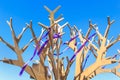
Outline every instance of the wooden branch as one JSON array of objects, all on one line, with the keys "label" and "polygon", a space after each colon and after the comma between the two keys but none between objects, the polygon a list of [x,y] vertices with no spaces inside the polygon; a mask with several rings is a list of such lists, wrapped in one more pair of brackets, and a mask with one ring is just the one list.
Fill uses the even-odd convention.
[{"label": "wooden branch", "polygon": [[44,80],[46,80],[48,77],[47,73],[48,74],[47,66],[45,66],[42,64],[41,63],[37,64],[33,63],[32,68],[34,71],[35,72],[37,72],[34,74],[39,76],[36,76],[35,80],[37,77],[38,80],[42,78]]},{"label": "wooden branch", "polygon": [[15,60],[4,58],[5,59],[1,60],[2,62],[13,65],[20,66],[19,61],[17,60]]},{"label": "wooden branch", "polygon": [[79,31],[76,25],[74,25],[74,29],[76,30],[77,33]]},{"label": "wooden branch", "polygon": [[75,46],[76,40],[74,40],[69,43],[68,44],[68,45],[74,52],[77,48],[76,44]]},{"label": "wooden branch", "polygon": [[38,25],[39,25],[45,29],[48,30],[48,27],[45,25],[39,22],[38,21]]},{"label": "wooden branch", "polygon": [[[75,80],[79,80],[80,79],[80,75],[83,71],[82,66],[84,60],[89,50],[90,50],[91,44],[90,43],[86,46],[83,47],[85,48],[81,50],[76,57],[76,67]],[[94,41],[94,37],[95,38],[94,36],[91,41],[91,42]],[[83,37],[81,37],[84,39],[85,42],[87,40]],[[83,41],[83,43],[84,43],[84,42]]]},{"label": "wooden branch", "polygon": [[56,21],[62,18],[63,14],[60,14],[56,20],[54,21]]},{"label": "wooden branch", "polygon": [[114,37],[112,36],[109,41],[111,43],[113,41]]},{"label": "wooden branch", "polygon": [[[82,64],[90,48],[91,44],[89,43],[87,47],[85,45],[84,49],[81,50],[76,57],[76,65],[75,76],[75,80],[79,80],[80,79],[80,75],[78,74],[82,73],[83,69],[82,71]],[[81,42],[82,45],[86,40],[91,31],[91,26],[89,29],[87,34],[86,32],[86,39],[82,34],[79,30],[78,30],[76,26],[74,26],[77,32],[78,32],[79,38]],[[92,41],[94,40],[93,38]],[[92,43],[92,42],[91,41],[91,43]]]},{"label": "wooden branch", "polygon": [[73,33],[74,29],[69,25],[71,24],[67,24],[67,25],[70,30],[70,36],[72,39],[72,37],[76,35],[74,34]]},{"label": "wooden branch", "polygon": [[43,7],[50,13],[53,12],[46,6]]},{"label": "wooden branch", "polygon": [[57,71],[55,63],[55,60],[52,53],[49,51],[48,56],[50,60],[50,61],[53,71],[55,78],[56,80],[57,78],[57,72],[56,74]]},{"label": "wooden branch", "polygon": [[[28,27],[24,28],[23,29],[22,31],[16,39],[16,36],[12,26],[12,19],[11,17],[10,22],[8,20],[7,22],[11,30],[14,43],[14,46],[11,45],[4,40],[3,40],[1,36],[0,38],[1,42],[3,42],[5,44],[15,52],[17,56],[17,60],[7,59],[6,58],[0,61],[3,61],[5,63],[18,66],[21,67],[23,67],[24,63],[24,62],[21,55],[23,53],[22,50],[25,51],[26,48],[27,50],[27,48],[32,41],[32,40],[26,45],[21,49],[23,50],[19,49],[19,48],[18,44],[20,39],[21,39],[21,38],[23,34],[27,28]],[[25,69],[25,71],[33,77],[35,78],[36,74],[33,73],[37,73],[33,71],[35,70],[33,69],[29,66],[28,65]],[[31,31],[32,29],[32,27],[31,27],[32,23],[31,23],[29,27],[31,28]],[[35,36],[34,35],[36,34],[33,34],[34,38]],[[37,78],[35,79],[37,80]],[[33,33],[34,33],[34,32],[33,31]]]},{"label": "wooden branch", "polygon": [[[98,60],[86,69],[84,70],[86,71],[82,72],[81,76],[83,76],[83,73],[86,77],[90,77],[91,79],[91,75],[93,75],[94,71],[96,75],[97,74],[96,71],[101,67],[105,65],[112,64],[118,62],[118,60],[109,58],[103,58],[105,59],[100,60],[102,61]],[[91,69],[90,71],[88,70]],[[99,56],[99,55],[98,54],[98,56]],[[92,76],[92,77],[93,77],[94,76]]]},{"label": "wooden branch", "polygon": [[64,75],[65,77],[65,73],[64,62],[63,64],[64,56],[60,61],[60,70],[62,78]]},{"label": "wooden branch", "polygon": [[92,74],[87,77],[89,79],[91,79],[98,74],[106,72],[111,72],[111,69],[106,69],[98,68],[97,70],[92,73]]},{"label": "wooden branch", "polygon": [[[1,60],[2,62],[13,65],[21,67],[25,64],[24,63],[20,63],[19,60],[15,60],[4,58],[5,59]],[[28,74],[31,74],[29,75],[35,78],[35,74],[34,76],[32,69],[33,70],[30,66],[27,66],[25,70]]]},{"label": "wooden branch", "polygon": [[43,35],[46,30],[42,28],[41,31],[39,38],[38,36],[38,41],[40,41],[41,40]]},{"label": "wooden branch", "polygon": [[[91,48],[92,48],[90,43],[89,42],[87,46],[84,46],[84,54],[83,52],[84,56],[83,61],[85,59],[86,55],[87,55],[89,50],[91,50],[93,54],[95,57],[96,59],[97,57],[97,56]],[[96,36],[94,36],[91,41],[92,43],[94,41],[95,37]],[[83,62],[82,60],[81,65]],[[87,38],[86,37],[86,39],[87,39]]]},{"label": "wooden branch", "polygon": [[58,23],[63,20],[65,19],[63,18],[61,18],[55,21],[54,22],[54,23]]},{"label": "wooden branch", "polygon": [[24,52],[34,40],[35,39],[31,39],[21,50],[23,51],[21,52]]},{"label": "wooden branch", "polygon": [[97,25],[92,25],[93,28],[96,32],[100,40],[103,40],[103,37],[101,33],[99,32],[98,27],[94,27]]},{"label": "wooden branch", "polygon": [[109,30],[111,25],[114,21],[114,19],[111,23],[110,21],[110,17],[108,17],[108,25],[104,34],[104,37],[107,38]]},{"label": "wooden branch", "polygon": [[7,23],[9,26],[12,33],[13,41],[14,39],[15,41],[16,37],[12,24],[12,18],[10,18],[10,23],[8,20]]},{"label": "wooden branch", "polygon": [[[38,42],[39,42],[37,38],[36,37],[36,36],[32,27],[32,21],[30,21],[30,25],[28,25],[31,31],[32,35],[33,38],[36,45],[40,46]],[[44,64],[44,63],[45,59],[44,61],[45,57],[44,54],[41,54],[40,57],[40,63]],[[39,48],[38,47],[38,49],[39,49]],[[43,51],[44,51],[44,50],[43,49]]]},{"label": "wooden branch", "polygon": [[61,8],[60,4],[58,7],[53,10],[53,13],[55,13]]},{"label": "wooden branch", "polygon": [[92,48],[92,46],[90,49],[95,58],[97,59],[97,55],[96,54]]},{"label": "wooden branch", "polygon": [[100,50],[89,40],[88,41],[90,44],[95,50],[96,51]]},{"label": "wooden branch", "polygon": [[119,41],[120,41],[120,36],[119,34],[118,38],[106,46],[107,50],[108,49],[112,46]]},{"label": "wooden branch", "polygon": [[18,35],[17,40],[18,44],[21,39],[24,33],[28,28],[28,25],[27,27],[23,28],[22,32]]},{"label": "wooden branch", "polygon": [[12,22],[12,18],[10,18],[10,23],[8,20],[7,23],[9,26],[12,33],[12,37],[14,42],[14,46],[17,47],[18,47],[18,43],[17,40],[13,27]]},{"label": "wooden branch", "polygon": [[44,65],[45,60],[49,50],[50,45],[48,43],[43,49],[40,56],[39,55],[40,60],[40,63]]},{"label": "wooden branch", "polygon": [[111,72],[119,77],[120,77],[120,72],[119,71],[120,67],[120,63],[114,68],[113,68]]},{"label": "wooden branch", "polygon": [[50,15],[49,16],[50,21],[50,25],[54,24],[55,19],[54,18],[54,14],[59,10],[61,6],[59,6],[55,9],[52,11],[46,6],[43,7],[48,11]]},{"label": "wooden branch", "polygon": [[4,43],[6,45],[11,49],[14,51],[15,51],[14,46],[13,46],[5,41],[2,37],[0,37],[0,41]]},{"label": "wooden branch", "polygon": [[32,26],[32,21],[29,22],[31,23],[27,26],[30,28],[32,35],[33,39],[36,39],[34,40],[36,45],[38,45],[39,44],[35,34],[33,29]]},{"label": "wooden branch", "polygon": [[111,72],[119,77],[120,77],[120,72],[117,70],[120,69],[120,64],[118,64],[118,65],[114,67],[111,69],[104,69],[100,67],[101,68],[99,68],[90,75],[89,75],[88,79],[89,77],[90,79],[97,75],[98,74],[106,72],[112,73]]},{"label": "wooden branch", "polygon": [[58,24],[59,28],[58,27],[58,32],[62,33],[63,32],[63,28],[69,23],[67,22],[61,26]]},{"label": "wooden branch", "polygon": [[89,28],[86,34],[85,38],[89,38],[88,37],[92,29],[92,23],[89,19]]},{"label": "wooden branch", "polygon": [[72,65],[74,61],[74,59],[71,63],[68,57],[66,57],[67,63],[68,63],[66,68],[65,73],[64,80],[66,80],[69,72],[70,70],[71,65]]},{"label": "wooden branch", "polygon": [[115,63],[119,61],[118,60],[109,58],[108,56],[108,58],[102,57],[106,55],[106,51],[107,51],[109,47],[113,46],[113,44],[114,44],[118,41],[120,40],[120,37],[119,37],[114,41],[110,43],[108,43],[107,47],[106,45],[107,37],[110,26],[110,24],[114,22],[112,21],[111,23],[109,17],[108,20],[108,25],[104,35],[103,37],[99,32],[97,28],[93,27],[97,33],[99,38],[98,40],[102,42],[99,44],[100,46],[99,50],[94,44],[91,44],[93,43],[89,41],[89,42],[94,49],[96,50],[97,56],[96,62],[92,64],[92,65],[85,69],[85,71],[81,73],[81,78],[79,79],[83,79],[82,80],[86,78],[98,69],[102,66]]},{"label": "wooden branch", "polygon": [[60,61],[59,57],[60,49],[58,45],[59,43],[58,42],[58,38],[56,42],[56,46],[57,58],[57,79],[59,80],[60,78],[60,69],[59,71],[60,67]]},{"label": "wooden branch", "polygon": [[118,60],[109,58],[106,58],[104,59],[100,62],[104,62],[100,65],[105,65],[112,64],[118,62]]}]

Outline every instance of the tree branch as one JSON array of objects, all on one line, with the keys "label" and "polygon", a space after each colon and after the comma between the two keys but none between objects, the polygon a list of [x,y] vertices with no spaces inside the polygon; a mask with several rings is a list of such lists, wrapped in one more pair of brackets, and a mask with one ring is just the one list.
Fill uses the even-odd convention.
[{"label": "tree branch", "polygon": [[61,8],[60,4],[58,7],[53,10],[53,13],[55,13]]},{"label": "tree branch", "polygon": [[22,31],[18,36],[17,38],[18,44],[21,39],[24,33],[28,28],[28,26],[24,28],[23,29]]},{"label": "tree branch", "polygon": [[108,17],[108,25],[104,34],[104,37],[107,38],[109,30],[111,25],[114,21],[114,20],[110,22],[110,17]]},{"label": "tree branch", "polygon": [[120,36],[119,34],[118,38],[106,46],[107,50],[108,49],[112,46],[119,41],[120,41]]},{"label": "tree branch", "polygon": [[24,52],[34,40],[35,39],[31,39],[21,50],[23,51],[21,52]]},{"label": "tree branch", "polygon": [[2,37],[0,37],[0,41],[4,43],[6,45],[11,49],[14,51],[15,51],[14,46],[13,46],[5,41]]},{"label": "tree branch", "polygon": [[39,25],[45,29],[48,30],[48,27],[45,25],[39,22],[38,21],[38,25]]},{"label": "tree branch", "polygon": [[12,18],[10,18],[10,23],[8,20],[7,23],[9,26],[12,33],[12,37],[14,42],[15,47],[19,46],[18,45],[16,36],[12,25]]},{"label": "tree branch", "polygon": [[53,12],[46,6],[43,7],[50,13]]},{"label": "tree branch", "polygon": [[92,29],[92,23],[89,19],[89,28],[86,34],[85,38],[89,38],[88,37]]}]

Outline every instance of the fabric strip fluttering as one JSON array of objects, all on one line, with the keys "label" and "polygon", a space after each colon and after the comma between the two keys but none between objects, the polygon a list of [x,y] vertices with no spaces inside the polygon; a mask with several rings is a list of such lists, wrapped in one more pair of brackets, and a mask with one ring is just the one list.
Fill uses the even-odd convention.
[{"label": "fabric strip fluttering", "polygon": [[[37,50],[38,50],[37,56],[38,55],[39,57],[42,51],[45,46],[45,44],[46,46],[49,41],[50,40],[48,40],[46,40],[42,45],[40,48],[41,49],[37,49],[39,48],[39,44],[38,43],[34,51],[33,56],[30,58],[31,59],[27,61],[23,66],[19,74],[20,77],[23,73],[25,69],[28,65],[29,62],[32,61],[36,54]],[[59,38],[61,37],[60,33],[55,34],[53,35],[53,39],[58,38]],[[47,30],[47,33],[43,36],[42,37],[39,41],[40,44],[40,40],[45,39],[43,38],[47,37],[48,33],[49,35],[50,30],[50,28],[48,32]]]},{"label": "fabric strip fluttering", "polygon": [[76,56],[82,49],[86,44],[88,41],[89,40],[94,36],[97,34],[95,33],[89,37],[83,44],[74,54],[70,60],[71,63]]}]

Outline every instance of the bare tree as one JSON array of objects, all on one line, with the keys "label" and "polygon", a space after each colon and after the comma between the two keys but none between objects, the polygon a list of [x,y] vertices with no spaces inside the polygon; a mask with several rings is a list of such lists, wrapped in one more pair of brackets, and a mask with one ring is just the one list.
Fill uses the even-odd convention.
[{"label": "bare tree", "polygon": [[[68,22],[67,22],[61,26],[61,25],[58,23],[64,19],[61,14],[56,20],[54,17],[55,13],[59,10],[61,6],[59,6],[55,9],[53,11],[51,10],[46,6],[43,7],[49,12],[49,16],[50,24],[51,25],[47,26],[39,22],[37,23],[42,27],[42,31],[39,37],[36,36],[32,26],[32,22],[31,20],[29,24],[26,24],[26,26],[18,36],[17,37],[13,28],[12,22],[12,18],[10,18],[10,21],[7,21],[8,26],[9,25],[14,43],[14,45],[12,45],[7,42],[1,37],[0,36],[0,41],[2,42],[17,54],[17,60],[14,60],[5,58],[1,60],[0,61],[4,62],[5,63],[21,67],[23,72],[25,70],[30,76],[32,78],[36,80],[66,80],[70,70],[72,63],[75,62],[76,64],[75,71],[74,80],[89,80],[98,74],[105,72],[111,72],[120,77],[120,72],[118,72],[118,70],[120,67],[119,63],[119,59],[115,58],[119,55],[120,51],[118,49],[118,54],[116,54],[112,57],[110,57],[106,56],[107,52],[108,49],[120,40],[120,35],[114,40],[111,38],[112,39],[108,40],[108,34],[110,27],[114,21],[110,21],[110,17],[106,18],[108,19],[108,24],[106,29],[104,35],[103,35],[100,33],[96,24],[92,24],[91,20],[90,22],[89,20],[89,27],[87,32],[85,35],[74,25],[72,28]],[[30,58],[30,62],[38,52],[39,57],[39,61],[37,63],[33,63],[32,66],[30,66],[26,63],[24,61],[22,55],[24,52],[33,41],[34,41],[35,45],[35,51],[31,59]],[[22,37],[22,36],[27,29],[30,29],[32,37],[32,39],[22,48],[19,47],[19,43]],[[70,40],[69,40],[66,42],[63,41],[61,37],[66,33],[63,32],[63,28],[66,26],[68,26],[70,30]],[[66,50],[70,48],[74,51],[74,54],[72,58],[70,60],[67,55],[61,58],[60,55]],[[90,56],[89,51],[91,51],[94,56],[94,58],[97,60],[92,64],[91,64],[87,67],[85,67],[86,64],[89,57]],[[109,69],[103,68],[106,66],[114,63],[118,63],[119,64],[111,69]],[[67,45],[68,47],[63,50],[61,54],[61,52],[60,47],[61,49],[62,45]],[[39,43],[43,41],[41,40],[46,37],[46,39],[41,46]],[[64,60],[65,62],[65,58],[67,62],[67,66],[65,68]],[[46,59],[49,64],[47,65],[45,65],[45,63]],[[90,34],[92,33],[94,32],[96,33],[89,37]],[[79,44],[83,45],[80,47],[78,47]],[[48,33],[44,34],[45,30]],[[80,41],[80,42],[77,41],[77,37]],[[85,43],[89,42],[88,43],[88,44]]]}]

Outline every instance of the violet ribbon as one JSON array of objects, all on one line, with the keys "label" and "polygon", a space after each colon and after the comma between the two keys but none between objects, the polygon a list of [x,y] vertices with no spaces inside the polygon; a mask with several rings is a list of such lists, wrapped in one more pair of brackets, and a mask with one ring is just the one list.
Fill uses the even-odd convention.
[{"label": "violet ribbon", "polygon": [[[70,47],[66,47],[60,54],[59,52],[59,55],[63,54],[66,50],[70,49]],[[71,38],[68,42],[69,43],[78,37],[78,35],[74,36],[76,37]],[[62,37],[59,35],[57,35],[57,37]],[[63,45],[68,43],[65,43],[67,42],[63,43]],[[58,55],[56,53],[53,55]],[[74,44],[77,45],[77,43]]]},{"label": "violet ribbon", "polygon": [[30,60],[27,61],[23,66],[19,74],[21,76],[23,73],[29,62],[33,60],[32,59],[35,57],[38,47],[38,45],[37,45],[34,51],[34,53],[32,57],[31,56]]},{"label": "violet ribbon", "polygon": [[[37,54],[40,56],[41,53],[43,49],[48,42],[50,40],[46,40],[39,50]],[[58,38],[62,37],[61,36],[60,33],[57,33],[53,35],[53,39]]]},{"label": "violet ribbon", "polygon": [[[71,48],[70,47],[66,47],[61,53],[58,54],[61,55],[67,50]],[[81,43],[77,43],[76,41],[75,46],[76,46],[80,44]],[[53,55],[57,56],[57,54],[55,52]]]},{"label": "violet ribbon", "polygon": [[45,38],[49,33],[51,31],[48,31],[44,36],[43,35],[41,39]]},{"label": "violet ribbon", "polygon": [[69,42],[70,42],[77,38],[79,35],[76,35],[76,36],[70,39]]},{"label": "violet ribbon", "polygon": [[116,58],[119,54],[117,54],[113,56],[112,59]]},{"label": "violet ribbon", "polygon": [[82,69],[84,69],[88,59],[90,55],[86,55],[88,56],[86,58],[83,66]]},{"label": "violet ribbon", "polygon": [[60,38],[62,35],[59,34],[61,33],[57,33],[53,35],[54,40],[56,38]]},{"label": "violet ribbon", "polygon": [[39,50],[38,51],[37,55],[40,56],[41,53],[45,46],[48,42],[50,40],[46,40]]},{"label": "violet ribbon", "polygon": [[[38,44],[35,49],[34,52],[33,56],[30,58],[31,59],[27,61],[23,66],[19,74],[21,76],[23,73],[29,62],[32,61],[36,54],[38,48],[39,46],[39,44]],[[37,54],[40,55],[43,49],[48,42],[50,40],[46,40],[38,51],[38,53]],[[60,33],[56,33],[58,34],[54,34],[53,36],[54,40],[56,38],[60,38],[61,37]],[[47,33],[43,36],[42,37],[40,40],[44,39],[49,33],[50,31],[50,27],[48,32],[47,30]],[[40,44],[40,41],[39,42]]]},{"label": "violet ribbon", "polygon": [[22,75],[24,71],[28,64],[28,63],[29,62],[25,63],[20,72],[19,75],[20,77]]},{"label": "violet ribbon", "polygon": [[76,56],[79,52],[80,50],[81,52],[81,49],[85,46],[89,39],[93,37],[93,35],[94,37],[96,33],[95,33],[89,37],[83,44],[74,54],[70,60],[71,63],[72,61]]},{"label": "violet ribbon", "polygon": [[77,35],[72,38],[66,43],[66,42],[62,44],[66,44],[69,43],[78,37],[80,35]]},{"label": "violet ribbon", "polygon": [[[39,50],[37,54],[40,56],[41,53],[43,49],[48,42],[50,40],[46,40]],[[53,35],[53,39],[58,38],[62,37],[61,36],[60,33],[57,33]]]},{"label": "violet ribbon", "polygon": [[[29,62],[32,61],[36,54],[37,50],[39,46],[39,45],[38,43],[34,51],[33,55],[30,59],[30,60],[27,61],[23,66],[19,74],[20,77],[23,73]],[[49,34],[50,30],[43,36],[42,37],[39,41],[40,44],[40,40],[44,39],[48,34]]]},{"label": "violet ribbon", "polygon": [[[60,53],[58,54],[60,55],[64,53],[64,52],[70,48],[71,47],[67,47]],[[57,56],[56,52],[55,54],[52,54],[56,56]]]},{"label": "violet ribbon", "polygon": [[106,66],[103,66],[102,69],[105,69]]}]

